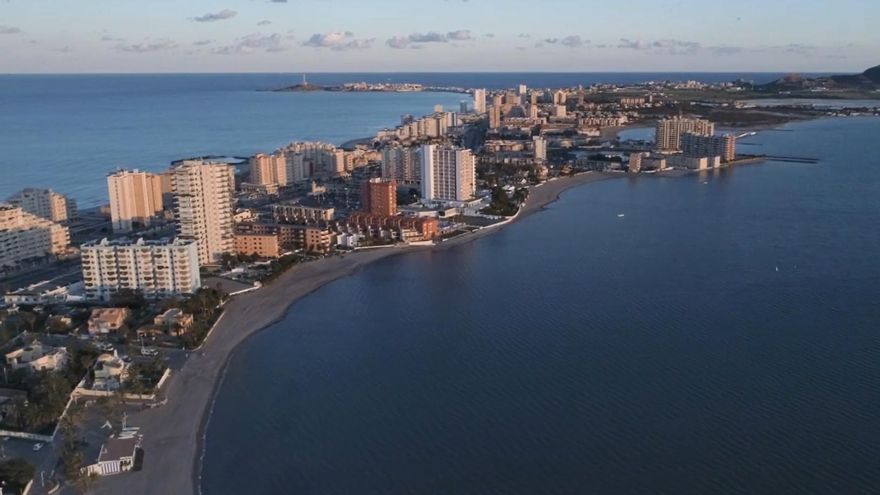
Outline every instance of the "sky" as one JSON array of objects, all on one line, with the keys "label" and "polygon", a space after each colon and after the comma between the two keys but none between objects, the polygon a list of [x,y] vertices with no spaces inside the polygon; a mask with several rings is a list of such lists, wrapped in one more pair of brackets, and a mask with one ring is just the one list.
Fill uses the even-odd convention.
[{"label": "sky", "polygon": [[625,2],[582,0],[148,0],[0,0],[0,73],[181,72],[275,72],[568,71],[858,72],[880,63],[880,0],[629,0]]}]

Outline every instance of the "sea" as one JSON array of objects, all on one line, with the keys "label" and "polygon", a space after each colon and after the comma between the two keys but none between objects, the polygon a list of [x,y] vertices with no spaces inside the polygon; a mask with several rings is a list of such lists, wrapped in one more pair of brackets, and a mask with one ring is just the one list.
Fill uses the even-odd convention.
[{"label": "sea", "polygon": [[770,155],[817,158],[818,164],[770,162],[679,177],[626,177],[572,188],[547,208],[492,235],[448,250],[412,253],[381,260],[296,302],[283,320],[248,340],[232,357],[208,427],[202,485],[204,493],[399,494],[835,494],[880,492],[880,263],[880,170],[873,150],[880,127],[878,118],[836,118],[791,124],[744,139],[743,148]]},{"label": "sea", "polygon": [[[839,494],[880,492],[880,236],[880,174],[875,151],[880,119],[854,116],[793,123],[742,139],[744,152],[815,158],[817,163],[768,162],[678,177],[623,177],[569,189],[554,204],[485,238],[444,250],[414,252],[384,259],[326,286],[294,304],[282,320],[247,340],[232,356],[207,431],[201,485],[204,493],[296,494]],[[245,154],[296,139],[348,140],[394,122],[400,113],[428,112],[435,103],[456,104],[460,95],[421,94],[317,95],[255,92],[299,76],[0,76],[0,131],[4,194],[23,185],[48,185],[87,201],[101,198],[93,182],[126,155],[129,165],[162,168],[168,160],[193,154]],[[530,75],[529,85],[563,81],[590,83],[589,75]],[[486,80],[446,75],[438,80],[492,87]],[[498,85],[510,86],[524,79],[513,76]],[[82,113],[107,119],[95,123]]]},{"label": "sea", "polygon": [[763,73],[356,73],[309,74],[279,73],[275,74],[192,74],[0,75],[0,201],[24,187],[50,187],[77,200],[82,208],[94,207],[108,202],[105,176],[119,167],[154,171],[165,170],[173,160],[204,155],[245,157],[260,152],[270,152],[294,140],[318,140],[337,144],[374,135],[377,130],[396,125],[403,114],[429,114],[437,104],[454,111],[468,95],[449,93],[278,93],[262,91],[300,83],[304,75],[311,84],[335,85],[351,82],[411,82],[434,86],[505,88],[522,82],[532,87],[560,87],[612,82],[631,83],[665,80],[693,80],[719,82],[741,79],[767,83],[783,74]]}]

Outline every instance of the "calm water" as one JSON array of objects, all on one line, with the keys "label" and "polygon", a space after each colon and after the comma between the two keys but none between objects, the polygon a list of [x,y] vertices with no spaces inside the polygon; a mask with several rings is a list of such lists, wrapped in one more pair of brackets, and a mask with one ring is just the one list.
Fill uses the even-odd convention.
[{"label": "calm water", "polygon": [[747,166],[702,177],[619,179],[574,189],[546,210],[491,236],[448,251],[411,254],[382,261],[328,286],[296,304],[284,320],[249,341],[234,355],[208,430],[204,487],[207,493],[395,494],[414,493],[497,494],[729,494],[880,493],[880,258],[880,172],[874,152],[880,118],[805,122],[752,138],[753,148],[772,154],[821,157],[819,165],[775,163]]},{"label": "calm water", "polygon": [[[210,74],[196,75],[0,75],[0,178],[0,200],[26,186],[50,187],[77,198],[83,206],[93,206],[107,201],[105,174],[120,166],[161,171],[174,159],[211,154],[244,156],[273,149],[293,140],[321,140],[338,143],[375,134],[378,129],[396,124],[401,114],[428,114],[436,103],[456,111],[464,94],[383,94],[269,93],[256,91],[300,82],[300,74]],[[365,80],[371,82],[392,81],[470,87],[507,88],[519,82],[541,87],[613,82],[628,83],[669,79],[676,80],[727,81],[740,78],[764,82],[777,78],[780,74],[688,73],[501,74],[495,73],[397,74],[309,74],[309,82],[331,84]]]}]

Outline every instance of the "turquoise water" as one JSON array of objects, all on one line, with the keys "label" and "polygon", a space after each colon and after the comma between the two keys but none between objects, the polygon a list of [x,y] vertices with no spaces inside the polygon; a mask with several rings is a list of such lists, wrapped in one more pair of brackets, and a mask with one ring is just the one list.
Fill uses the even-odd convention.
[{"label": "turquoise water", "polygon": [[249,340],[233,357],[208,428],[203,486],[207,493],[403,494],[408,493],[502,494],[746,494],[877,493],[880,486],[880,326],[880,259],[875,255],[880,244],[880,172],[874,152],[880,119],[832,119],[795,124],[750,138],[751,148],[773,155],[813,156],[819,164],[768,163],[679,178],[637,177],[595,183],[565,192],[560,202],[493,235],[447,251],[413,253],[380,261],[299,301],[282,321]]}]

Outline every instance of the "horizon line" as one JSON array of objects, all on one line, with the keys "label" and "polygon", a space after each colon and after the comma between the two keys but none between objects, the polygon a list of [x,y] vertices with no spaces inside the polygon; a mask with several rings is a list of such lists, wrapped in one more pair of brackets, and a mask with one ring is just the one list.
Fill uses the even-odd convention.
[{"label": "horizon line", "polygon": [[0,72],[0,76],[13,76],[36,75],[42,76],[57,75],[246,75],[269,74],[385,74],[843,74],[857,74],[862,73],[857,71],[849,72],[821,70],[798,71],[786,70],[646,70],[639,71],[629,70],[575,71],[536,70],[538,71],[238,71],[234,72],[224,71],[195,71],[134,72],[99,71],[85,72]]}]

